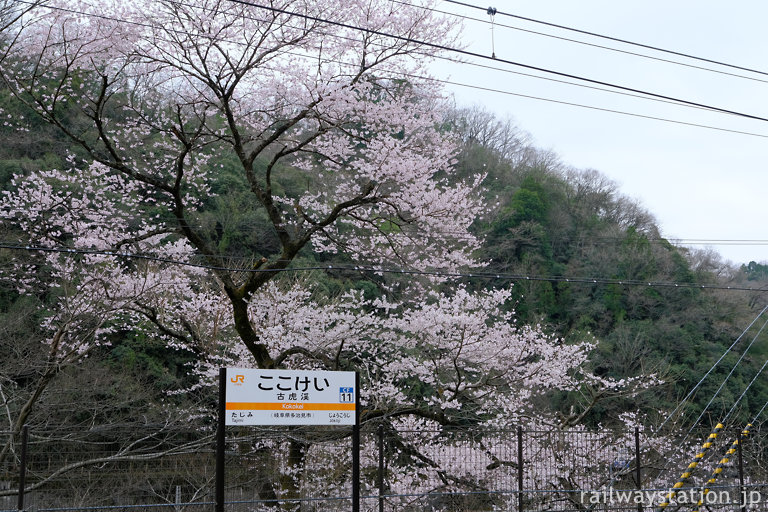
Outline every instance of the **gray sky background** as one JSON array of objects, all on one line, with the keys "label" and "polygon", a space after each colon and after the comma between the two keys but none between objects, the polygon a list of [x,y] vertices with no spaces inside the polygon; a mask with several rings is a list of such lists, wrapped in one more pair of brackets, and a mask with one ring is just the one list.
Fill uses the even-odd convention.
[{"label": "gray sky background", "polygon": [[[636,199],[655,216],[664,236],[685,245],[709,246],[736,264],[768,261],[768,237],[765,220],[768,184],[768,122],[560,84],[507,72],[440,62],[431,70],[436,78],[514,93],[757,134],[762,137],[713,130],[605,112],[457,86],[447,86],[461,106],[479,104],[501,116],[511,116],[520,128],[530,133],[536,146],[559,153],[565,164],[581,169],[594,168],[618,183],[623,194]],[[548,27],[497,14],[494,19],[493,41],[496,57],[761,117],[768,118],[768,74],[759,74],[710,64]],[[742,1],[728,3],[709,1],[514,0],[491,3],[499,12],[514,14],[740,66],[768,72],[768,2]],[[463,38],[466,50],[491,55],[491,18],[482,11],[462,7],[443,1],[438,4],[440,10],[475,18],[466,20]],[[715,70],[720,73],[619,53],[530,33],[523,30],[540,32]],[[512,71],[559,78],[497,62],[467,58],[471,61]]]}]

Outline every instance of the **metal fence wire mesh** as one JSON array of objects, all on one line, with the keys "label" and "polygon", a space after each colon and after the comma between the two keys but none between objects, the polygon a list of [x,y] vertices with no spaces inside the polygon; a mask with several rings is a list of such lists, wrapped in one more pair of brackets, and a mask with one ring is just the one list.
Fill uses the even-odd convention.
[{"label": "metal fence wire mesh", "polygon": [[[55,432],[30,431],[24,464],[26,471],[24,500],[25,510],[81,510],[91,507],[121,510],[121,506],[160,505],[157,510],[168,510],[161,505],[172,504],[181,496],[187,496],[186,502],[194,502],[212,499],[208,490],[215,476],[213,445],[208,437],[199,433],[168,430],[161,426],[153,426],[144,428],[112,426],[108,428],[93,428],[85,430],[68,430],[60,429]],[[4,464],[0,486],[14,490],[12,497],[8,491],[0,491],[0,508],[16,511],[18,492],[18,473],[22,466],[20,445],[16,441],[12,454]]]},{"label": "metal fence wire mesh", "polygon": [[[363,430],[361,438],[361,509],[368,511],[500,511],[655,510],[672,489],[676,493],[668,510],[696,510],[700,500],[707,510],[768,510],[768,435],[758,429],[740,443],[741,450],[735,450],[738,432],[722,432],[706,458],[698,459],[695,473],[676,489],[672,488],[700,450],[709,432],[700,432],[686,440],[638,431],[481,430],[476,429],[396,430],[389,426]],[[213,432],[177,430],[160,424],[140,427],[118,426],[49,432],[30,430],[24,451],[21,436],[0,432],[0,442],[5,453],[0,463],[0,512],[17,511],[19,504],[19,479],[24,471],[23,509],[30,511],[213,511],[215,496],[215,446]],[[351,428],[327,427],[258,428],[230,427],[226,431],[225,470],[225,509],[229,512],[292,510],[301,512],[352,510],[352,451]]]}]

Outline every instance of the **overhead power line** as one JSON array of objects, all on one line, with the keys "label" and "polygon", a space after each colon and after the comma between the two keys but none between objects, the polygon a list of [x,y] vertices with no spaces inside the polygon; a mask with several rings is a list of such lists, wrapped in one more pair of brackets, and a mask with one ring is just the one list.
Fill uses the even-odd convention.
[{"label": "overhead power line", "polygon": [[500,58],[496,58],[479,53],[420,40],[374,29],[357,26],[350,24],[270,6],[263,5],[243,0],[228,0],[231,2],[290,16],[294,16],[311,21],[376,35],[435,49],[486,60],[490,60],[510,65],[594,84],[645,95],[651,97],[658,98],[729,114],[750,119],[768,122],[768,118],[727,109],[652,92],[580,76]]},{"label": "overhead power line", "polygon": [[[768,310],[768,305],[759,312],[751,322],[725,351],[719,358],[702,377],[694,387],[689,392],[685,397],[666,418],[659,427],[658,430],[661,431],[666,424],[671,420],[672,420],[679,410],[692,398],[694,394],[702,385],[707,378],[724,359],[735,347],[756,323]],[[698,423],[699,419],[694,423]]]},{"label": "overhead power line", "polygon": [[[504,16],[530,22],[577,33],[634,46],[655,51],[699,61],[758,74],[768,76],[768,72],[711,59],[697,56],[690,54],[641,43],[606,35],[562,25],[504,12],[496,10],[496,15]],[[443,0],[445,2],[479,10],[486,11],[487,7],[483,7],[456,0]]]},{"label": "overhead power line", "polygon": [[[758,339],[768,324],[768,320],[762,325],[749,344],[742,352],[740,356],[729,372],[724,378],[718,388],[704,407],[698,417],[691,425],[686,434],[680,442],[681,445],[684,444],[698,426],[709,408],[724,389],[728,381],[733,375],[738,367],[745,357],[750,349]],[[767,358],[751,380],[731,406],[727,413],[718,420],[721,424],[726,425],[729,418],[735,411],[749,390],[756,381],[768,364]],[[707,373],[704,377],[705,378],[731,349],[733,345],[731,346]],[[763,309],[753,321],[747,329],[751,328],[755,321],[762,316],[768,307]],[[668,460],[666,465],[662,469],[660,474],[664,474],[668,468],[669,464],[672,460]],[[758,414],[756,418],[762,413],[764,406]],[[740,340],[741,335],[734,344]],[[696,387],[700,386],[701,382]]]},{"label": "overhead power line", "polygon": [[[768,138],[768,135],[740,130],[730,129],[716,126],[636,113],[544,97],[528,95],[500,89],[495,89],[431,77],[392,71],[392,74],[444,84],[502,94],[551,103],[656,121],[743,135],[764,138]],[[593,89],[598,91],[628,96],[649,101],[663,102],[683,107],[695,108],[728,115],[741,115],[692,103],[681,103],[677,100],[651,97],[639,92],[634,93],[561,80],[473,62],[463,61],[444,56],[436,56],[437,59],[459,64],[482,68],[565,84],[570,86]],[[143,27],[150,27],[146,24],[77,10],[45,5],[46,8]],[[295,57],[310,58],[309,56],[288,52],[284,52]],[[329,37],[348,39],[338,34],[326,33]],[[34,5],[30,0],[19,0],[20,3]],[[226,41],[232,44],[245,44],[237,41]],[[201,33],[200,37],[213,37]],[[186,33],[182,31],[170,30],[179,33]],[[180,2],[174,2],[183,5],[187,5]],[[362,27],[358,30],[367,30]],[[347,64],[341,62],[337,64]]]},{"label": "overhead power line", "polygon": [[[523,28],[519,27],[472,17],[448,11],[424,7],[424,9],[441,14],[455,17],[484,24],[493,24],[493,26],[517,31],[549,38],[608,51],[674,65],[753,81],[768,83],[768,79],[764,79],[720,70],[709,67],[700,66],[683,62],[630,51],[576,39],[569,38],[548,33]],[[401,0],[395,0],[395,2],[405,5],[411,5]],[[485,9],[478,6],[472,6],[478,9]]]},{"label": "overhead power line", "polygon": [[[768,135],[758,133],[732,129],[700,123],[696,123],[620,110],[538,96],[529,95],[500,89],[481,86],[403,72],[392,72],[397,76],[456,86],[522,98],[614,114],[692,127],[763,138],[768,138]],[[484,66],[477,63],[456,61],[448,58],[442,58],[451,62],[486,68],[509,73],[585,88],[642,99],[648,101],[654,101],[666,103],[682,107],[693,108],[710,111],[706,108],[692,105],[682,104],[672,101],[582,84],[534,75],[491,66]],[[312,57],[291,52],[285,52],[295,57],[305,59],[311,59]],[[346,64],[340,62],[336,64]]]},{"label": "overhead power line", "polygon": [[715,126],[676,120],[668,118],[653,116],[589,105],[518,93],[497,89],[472,85],[463,84],[445,80],[432,79],[439,82],[460,87],[470,87],[474,89],[479,90],[524,98],[558,104],[567,106],[583,108],[591,110],[657,121],[693,127],[763,138],[768,138],[768,135],[724,128]]},{"label": "overhead power line", "polygon": [[[170,258],[126,251],[92,250],[35,246],[0,243],[0,249],[34,252],[61,253],[67,255],[95,255],[152,261],[174,265],[213,270],[243,273],[286,273],[316,271],[338,271],[361,272],[379,274],[392,274],[450,278],[483,279],[517,282],[551,282],[593,285],[641,286],[647,287],[758,292],[766,292],[768,288],[760,288],[740,286],[698,284],[694,283],[602,278],[591,277],[541,276],[478,271],[470,272],[379,267],[364,265],[345,265],[333,264],[273,269],[263,268],[240,268],[181,261]],[[216,256],[221,259],[227,259],[227,256]]]},{"label": "overhead power line", "polygon": [[[693,429],[702,419],[709,408],[724,389],[729,379],[732,377],[739,366],[745,358],[749,351],[759,338],[768,324],[768,319],[762,325],[751,341],[743,351],[738,359],[734,364],[729,372],[723,379],[720,385],[702,410],[700,414],[694,422],[689,435]],[[754,378],[751,384],[746,388],[742,394],[741,398],[735,402],[726,417],[720,420],[724,423],[733,412],[737,403],[741,400],[746,392],[751,386],[754,381]],[[764,313],[765,309],[763,309],[758,317]],[[765,366],[765,364],[758,374],[761,373]]]}]

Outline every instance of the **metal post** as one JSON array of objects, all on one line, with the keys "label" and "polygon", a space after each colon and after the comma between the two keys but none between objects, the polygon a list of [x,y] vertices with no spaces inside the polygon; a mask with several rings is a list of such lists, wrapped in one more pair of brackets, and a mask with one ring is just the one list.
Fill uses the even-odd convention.
[{"label": "metal post", "polygon": [[744,485],[744,469],[743,465],[742,442],[745,437],[740,437],[737,447],[738,459],[738,467],[740,487],[739,492],[739,500],[741,507],[741,512],[746,512],[746,491]]},{"label": "metal post", "polygon": [[19,478],[18,500],[17,505],[17,510],[22,511],[24,510],[24,504],[26,480],[26,475],[28,452],[28,425],[24,425],[22,428],[21,437],[21,448]]},{"label": "metal post", "polygon": [[180,485],[176,485],[175,490],[175,504],[174,509],[176,512],[180,512],[182,510],[181,503],[181,487]]},{"label": "metal post", "polygon": [[355,423],[353,427],[352,445],[352,461],[353,465],[352,484],[352,508],[353,512],[360,512],[360,411],[361,407],[359,399],[360,395],[360,381],[359,372],[355,372]]},{"label": "metal post", "polygon": [[385,491],[384,484],[385,479],[384,476],[384,426],[379,424],[378,431],[378,447],[379,455],[378,472],[379,512],[384,512],[384,500],[383,496]]},{"label": "metal post", "polygon": [[217,421],[216,442],[216,464],[215,487],[215,512],[224,512],[225,488],[225,425],[226,403],[226,368],[220,368],[219,373],[218,415]]},{"label": "metal post", "polygon": [[[636,466],[635,470],[636,488],[640,496],[642,492],[641,467],[640,437],[639,431],[639,427],[635,427],[635,456]],[[638,507],[637,505],[638,512],[643,512],[642,500],[638,500]]]},{"label": "metal post", "polygon": [[518,512],[524,512],[523,482],[523,430],[521,426],[517,426],[517,433],[518,467]]}]

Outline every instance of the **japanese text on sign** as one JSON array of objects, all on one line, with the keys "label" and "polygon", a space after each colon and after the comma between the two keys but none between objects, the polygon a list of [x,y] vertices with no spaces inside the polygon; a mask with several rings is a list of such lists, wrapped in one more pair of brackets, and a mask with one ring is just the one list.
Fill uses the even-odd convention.
[{"label": "japanese text on sign", "polygon": [[290,370],[268,370],[228,368],[226,372],[226,425],[353,425],[355,421],[355,372],[337,372]]}]

